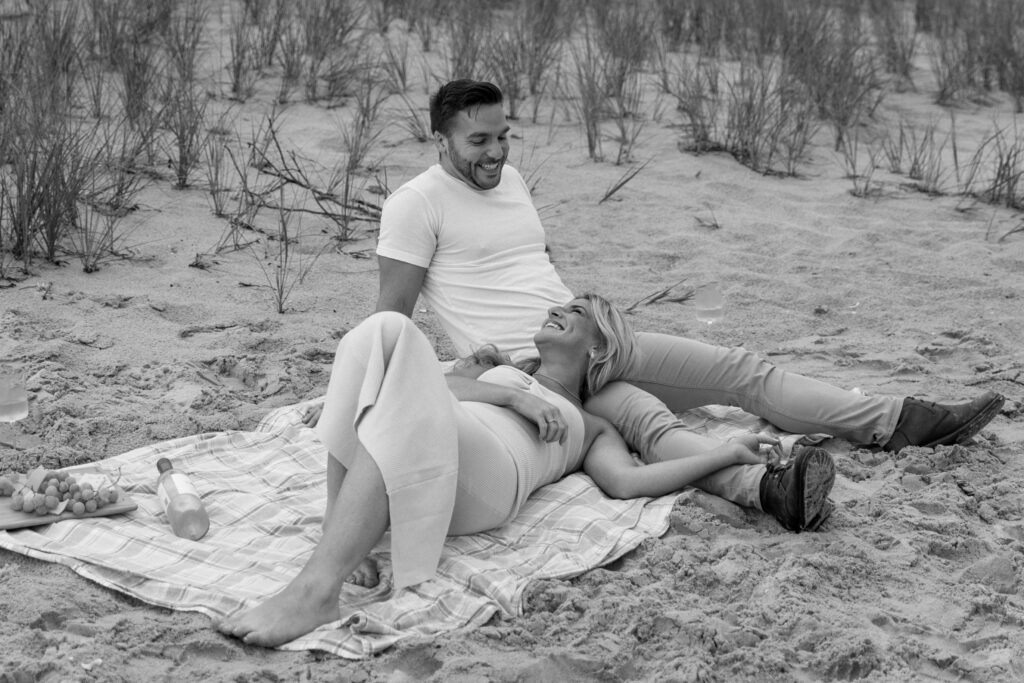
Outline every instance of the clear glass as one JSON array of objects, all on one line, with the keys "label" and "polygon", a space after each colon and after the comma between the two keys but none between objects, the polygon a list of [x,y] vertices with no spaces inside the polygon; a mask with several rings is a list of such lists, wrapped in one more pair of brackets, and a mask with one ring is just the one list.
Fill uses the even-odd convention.
[{"label": "clear glass", "polygon": [[[28,397],[24,378],[20,373],[4,368],[0,368],[0,423],[13,423],[28,416]],[[15,432],[11,430],[9,440],[5,445],[17,450],[18,446]]]},{"label": "clear glass", "polygon": [[8,371],[0,370],[0,422],[15,422],[28,416],[28,397],[24,379],[19,373]]},{"label": "clear glass", "polygon": [[724,295],[716,283],[709,283],[699,289],[694,298],[697,319],[709,327],[723,317],[725,301]]}]

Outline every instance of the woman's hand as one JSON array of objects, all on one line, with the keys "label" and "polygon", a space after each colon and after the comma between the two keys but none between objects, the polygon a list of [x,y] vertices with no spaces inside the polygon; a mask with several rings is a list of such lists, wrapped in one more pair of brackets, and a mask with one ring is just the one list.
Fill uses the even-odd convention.
[{"label": "woman's hand", "polygon": [[767,445],[773,448],[779,445],[779,439],[761,434],[747,434],[727,440],[728,444],[734,448],[732,454],[735,465],[766,464],[769,456],[761,453],[761,447]]},{"label": "woman's hand", "polygon": [[316,426],[321,416],[323,409],[323,404],[319,403],[308,407],[302,414],[302,423],[306,426],[311,428]]},{"label": "woman's hand", "polygon": [[540,437],[543,441],[564,443],[569,428],[560,410],[551,403],[528,392],[520,390],[516,390],[508,406],[537,425]]}]

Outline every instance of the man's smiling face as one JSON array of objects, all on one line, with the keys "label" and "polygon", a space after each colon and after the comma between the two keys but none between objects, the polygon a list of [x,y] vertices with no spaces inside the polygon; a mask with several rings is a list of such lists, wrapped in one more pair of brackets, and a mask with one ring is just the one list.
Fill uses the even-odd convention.
[{"label": "man's smiling face", "polygon": [[461,111],[452,122],[449,135],[445,136],[438,132],[434,134],[440,153],[441,165],[449,174],[476,189],[487,190],[496,187],[500,183],[502,169],[508,154],[508,133],[510,129],[501,104],[489,104],[471,107]]}]

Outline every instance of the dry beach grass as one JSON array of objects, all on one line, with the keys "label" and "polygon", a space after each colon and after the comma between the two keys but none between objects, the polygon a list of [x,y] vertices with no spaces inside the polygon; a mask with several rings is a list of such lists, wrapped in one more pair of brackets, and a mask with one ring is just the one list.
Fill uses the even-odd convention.
[{"label": "dry beach grass", "polygon": [[[0,339],[0,359],[27,375],[31,416],[14,426],[0,424],[0,472],[94,461],[160,440],[206,431],[250,428],[270,409],[322,394],[337,338],[371,311],[376,297],[375,216],[383,196],[436,160],[424,136],[426,91],[455,74],[495,77],[518,104],[509,161],[527,177],[548,230],[551,258],[572,289],[604,293],[625,308],[675,284],[667,296],[632,308],[635,327],[748,347],[793,370],[866,392],[961,400],[991,388],[1009,397],[1002,413],[968,446],[909,449],[895,457],[834,440],[825,444],[837,460],[836,512],[819,534],[787,534],[771,519],[689,490],[677,502],[670,531],[615,563],[572,580],[539,582],[529,590],[526,614],[469,632],[403,643],[369,662],[247,648],[214,633],[205,617],[151,607],[88,583],[64,568],[0,552],[0,680],[873,680],[1018,680],[1024,676],[1024,313],[1024,201],[1019,69],[1023,20],[1014,2],[652,2],[629,14],[612,2],[307,2],[179,0],[170,15],[146,15],[142,2],[0,3]],[[724,320],[704,330],[684,294],[709,280],[719,282],[728,301]],[[428,311],[416,312],[444,359],[452,353]],[[20,30],[42,32],[23,53],[12,48]]]}]

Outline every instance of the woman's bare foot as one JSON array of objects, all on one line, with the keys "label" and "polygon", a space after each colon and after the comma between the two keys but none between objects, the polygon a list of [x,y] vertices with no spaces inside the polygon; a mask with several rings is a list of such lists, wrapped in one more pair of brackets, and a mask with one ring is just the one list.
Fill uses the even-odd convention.
[{"label": "woman's bare foot", "polygon": [[307,633],[324,624],[340,619],[337,592],[332,595],[316,585],[311,586],[299,581],[294,581],[281,591],[256,607],[237,612],[215,623],[215,628],[226,635],[237,637],[247,644],[269,647],[275,647]]},{"label": "woman's bare foot", "polygon": [[379,583],[379,571],[376,561],[368,557],[363,560],[347,579],[346,582],[366,588],[371,588],[376,587]]}]

